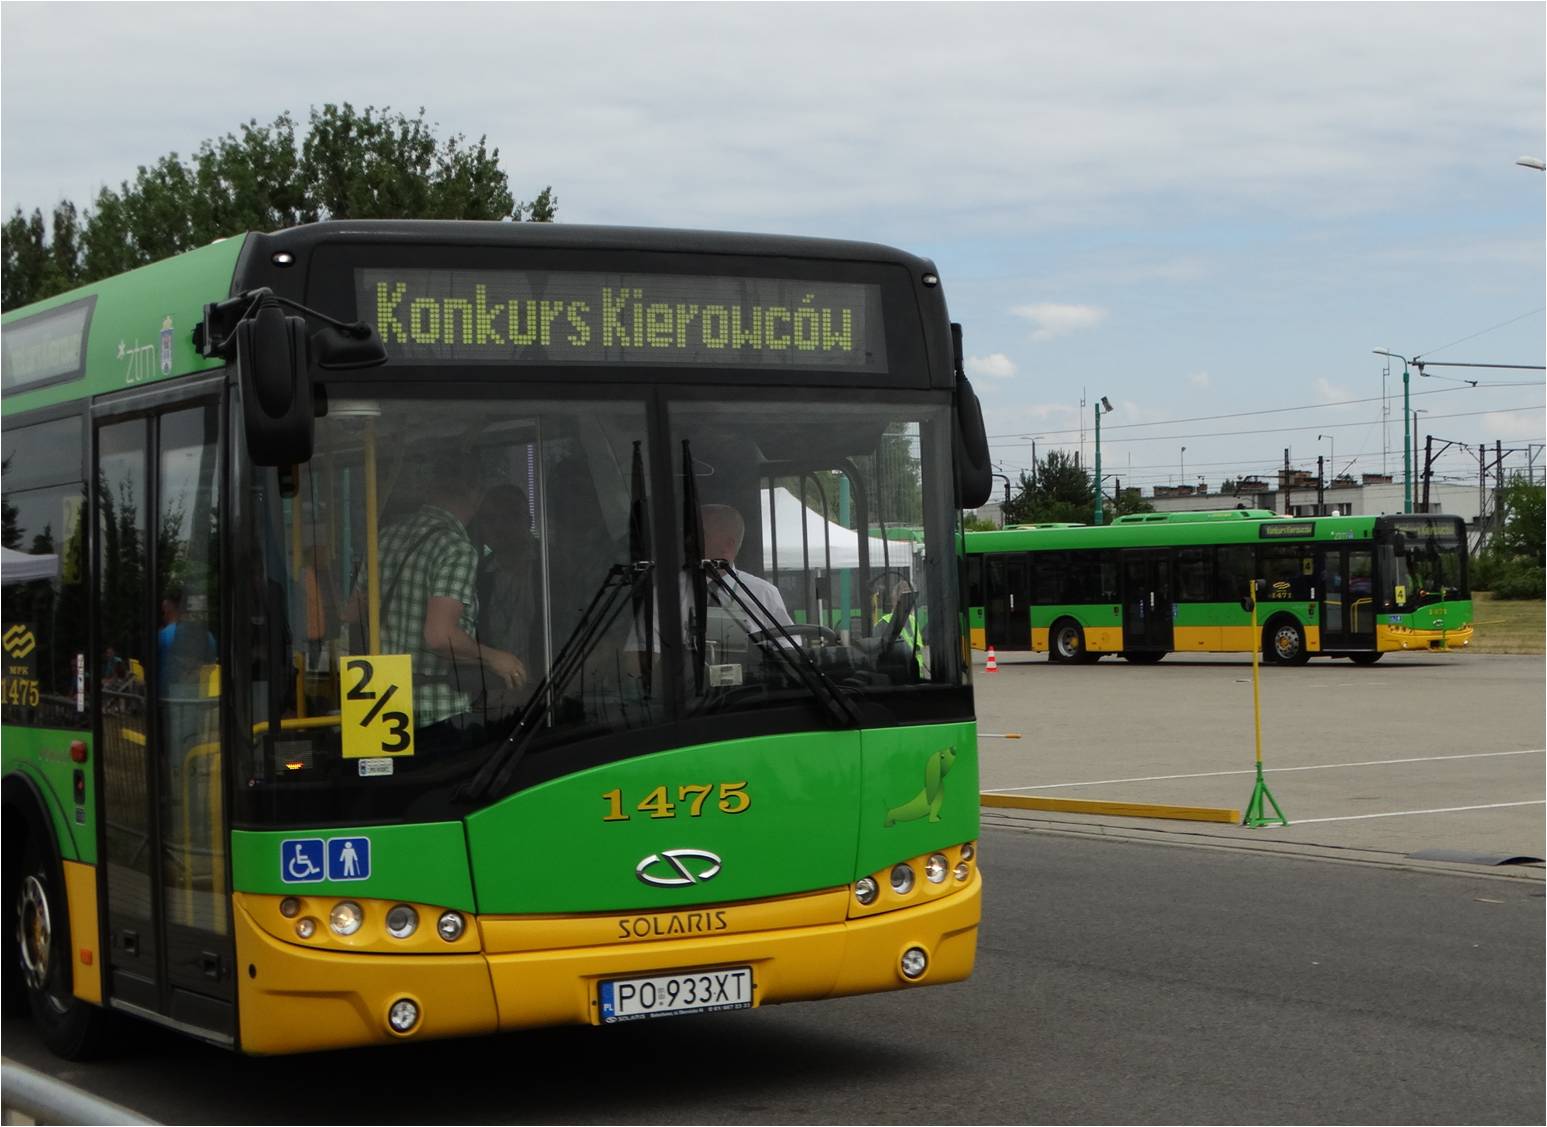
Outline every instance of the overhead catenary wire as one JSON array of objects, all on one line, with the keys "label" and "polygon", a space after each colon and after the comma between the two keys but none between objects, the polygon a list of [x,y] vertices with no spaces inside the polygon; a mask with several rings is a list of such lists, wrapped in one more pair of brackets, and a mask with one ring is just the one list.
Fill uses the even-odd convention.
[{"label": "overhead catenary wire", "polygon": [[[1253,410],[1211,415],[1184,417],[1143,422],[1116,424],[1104,423],[1103,433],[1119,430],[1248,417],[1256,415],[1276,414],[1347,406],[1384,401],[1385,397],[1376,396],[1307,405]],[[1038,440],[1065,434],[1076,435],[1081,428],[1076,427],[1042,430],[1035,427],[1026,427],[1014,432],[1007,432],[988,436],[991,441],[997,438],[1029,438],[1034,430]],[[1541,381],[1511,381],[1479,385],[1487,387],[1541,387]],[[1456,387],[1411,392],[1410,398],[1456,392],[1464,389]]]}]

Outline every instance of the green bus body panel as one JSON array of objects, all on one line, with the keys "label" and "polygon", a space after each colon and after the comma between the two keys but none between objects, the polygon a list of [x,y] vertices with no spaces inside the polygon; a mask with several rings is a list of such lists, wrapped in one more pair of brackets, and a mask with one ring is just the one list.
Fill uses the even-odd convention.
[{"label": "green bus body panel", "polygon": [[[654,910],[767,898],[845,885],[867,872],[978,835],[976,728],[967,723],[864,731],[798,733],[695,746],[608,764],[534,787],[467,818],[480,913],[541,914]],[[647,859],[673,849],[706,851],[720,858],[721,869],[703,882],[662,887],[646,883],[635,873]],[[929,799],[910,807],[928,788],[931,758],[949,750],[953,762],[929,797],[944,793],[932,822]],[[741,812],[721,810],[720,784],[743,784],[751,803]],[[696,876],[713,862],[686,854],[681,860]],[[694,818],[691,786],[712,788]],[[659,863],[646,871],[670,877],[675,871]],[[661,797],[672,806],[670,817],[651,816],[663,812]],[[603,820],[618,813],[627,820]]]},{"label": "green bus body panel", "polygon": [[[244,234],[50,298],[5,314],[0,326],[94,295],[96,299],[88,330],[85,375],[81,378],[4,396],[4,410],[7,415],[178,377],[225,365],[225,360],[202,358],[193,346],[191,332],[203,315],[203,305],[229,297],[238,257],[247,238]],[[161,335],[170,317],[171,353],[170,371],[163,371]]]},{"label": "green bus body panel", "polygon": [[[1373,515],[1303,518],[1245,519],[1234,521],[1155,522],[1067,528],[1017,529],[966,532],[966,553],[970,555],[1004,552],[1186,547],[1216,545],[1272,543],[1317,543],[1372,539],[1377,518]],[[1291,538],[1263,538],[1259,530],[1266,523],[1315,523],[1314,536]]]},{"label": "green bus body panel", "polygon": [[[275,831],[233,831],[232,836],[233,888],[238,891],[263,894],[369,898],[410,901],[469,912],[476,910],[463,825],[457,821],[437,823]],[[365,880],[286,883],[282,878],[282,845],[286,840],[361,837],[370,839],[370,876]]]},{"label": "green bus body panel", "polygon": [[[77,730],[56,730],[7,725],[0,748],[0,775],[22,774],[31,781],[47,805],[61,859],[93,864],[97,862],[96,819],[96,787],[92,777],[91,758],[92,741],[89,733]],[[87,773],[84,805],[78,814],[73,799],[73,773],[78,768]],[[77,765],[70,758],[69,747],[74,740],[82,740],[89,747],[86,764]]]},{"label": "green bus body panel", "polygon": [[940,848],[977,839],[979,831],[979,768],[975,722],[868,730],[864,734],[864,781],[860,814],[858,856],[851,880]]},{"label": "green bus body panel", "polygon": [[1122,623],[1121,605],[1115,604],[1033,604],[1028,611],[1032,629],[1049,629],[1055,620],[1064,617],[1073,617],[1082,628],[1099,627],[1120,627]]},{"label": "green bus body panel", "polygon": [[[551,913],[668,909],[705,903],[749,900],[845,884],[852,879],[861,768],[861,733],[824,731],[781,735],[680,748],[604,765],[532,787],[466,819],[481,912],[496,914]],[[646,858],[674,848],[707,851],[721,857],[722,870],[706,882],[661,888],[641,881],[635,870]],[[750,802],[743,812],[721,810],[721,785],[742,783]],[[668,818],[638,807],[662,786],[672,809]],[[711,787],[695,818],[689,785]],[[627,820],[603,821],[615,810],[605,794],[618,790],[617,809]],[[683,859],[696,874],[710,864],[699,858]],[[727,808],[741,804],[729,797]]]}]

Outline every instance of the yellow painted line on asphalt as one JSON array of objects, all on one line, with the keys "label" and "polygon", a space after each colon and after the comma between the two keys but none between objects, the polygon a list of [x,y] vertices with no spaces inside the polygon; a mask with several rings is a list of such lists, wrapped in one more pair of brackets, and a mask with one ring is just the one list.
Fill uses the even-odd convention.
[{"label": "yellow painted line on asphalt", "polygon": [[1038,796],[981,792],[980,799],[981,806],[1070,813],[1241,824],[1243,814],[1238,810],[1157,804],[1042,797]]}]

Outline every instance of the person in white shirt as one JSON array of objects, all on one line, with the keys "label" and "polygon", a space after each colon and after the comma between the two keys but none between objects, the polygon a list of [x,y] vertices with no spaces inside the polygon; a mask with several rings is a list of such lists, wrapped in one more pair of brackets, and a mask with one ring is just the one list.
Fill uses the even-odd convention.
[{"label": "person in white shirt", "polygon": [[[709,601],[711,605],[717,604],[727,611],[751,634],[762,632],[768,624],[759,621],[763,616],[755,610],[758,603],[779,623],[786,626],[793,624],[779,589],[767,579],[733,567],[745,535],[745,521],[736,509],[728,505],[708,504],[700,508],[705,559],[728,561],[733,565],[731,569],[721,573],[726,585],[733,589],[739,587],[752,598],[745,598],[756,618],[749,616],[738,600],[714,583],[709,584]],[[691,604],[685,600],[684,611]]]}]

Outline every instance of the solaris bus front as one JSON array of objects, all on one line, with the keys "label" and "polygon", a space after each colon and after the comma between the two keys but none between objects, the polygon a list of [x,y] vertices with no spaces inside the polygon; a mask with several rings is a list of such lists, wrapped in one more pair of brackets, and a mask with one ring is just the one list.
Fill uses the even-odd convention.
[{"label": "solaris bus front", "polygon": [[[972,972],[980,907],[976,744],[958,590],[959,507],[978,487],[982,428],[931,266],[901,253],[856,244],[482,225],[334,224],[248,239],[232,290],[273,296],[213,304],[201,329],[207,353],[229,347],[233,369],[200,418],[218,451],[176,471],[209,479],[191,521],[213,531],[214,550],[183,560],[180,597],[224,609],[208,641],[223,656],[220,695],[164,711],[160,720],[191,771],[219,727],[226,783],[181,811],[200,871],[166,912],[192,928],[214,974],[229,973],[230,1044],[249,1053],[281,1053],[569,1023],[603,1024],[958,981]],[[371,325],[386,362],[321,365],[298,324],[318,315]],[[107,988],[160,974],[181,953],[169,942],[136,973],[132,955],[110,947]],[[137,905],[123,873],[108,873],[107,931],[132,930]],[[104,756],[134,733],[128,711],[103,717]],[[102,641],[126,652],[145,642],[103,623]],[[133,802],[108,780],[105,803]],[[101,489],[121,489],[109,457]],[[137,562],[105,556],[105,572]]]}]

